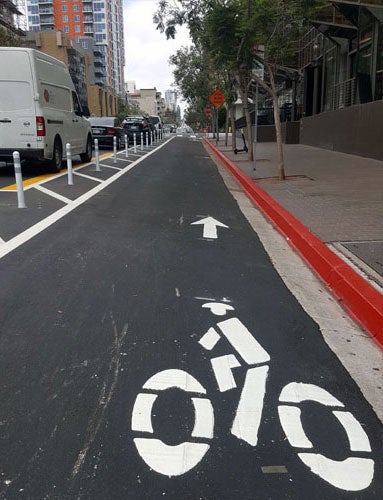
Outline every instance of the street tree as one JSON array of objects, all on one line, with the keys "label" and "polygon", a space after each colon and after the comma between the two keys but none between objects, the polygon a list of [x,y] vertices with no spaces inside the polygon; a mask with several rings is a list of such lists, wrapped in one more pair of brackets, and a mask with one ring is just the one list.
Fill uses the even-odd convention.
[{"label": "street tree", "polygon": [[[169,37],[174,38],[177,26],[185,24],[189,27],[191,36],[195,43],[202,43],[209,51],[216,67],[225,67],[228,72],[232,74],[242,101],[247,125],[247,133],[249,144],[249,160],[253,159],[251,123],[250,119],[249,100],[255,83],[263,88],[272,97],[277,147],[278,175],[282,181],[285,177],[281,128],[276,78],[281,69],[291,73],[295,71],[291,67],[300,37],[305,29],[305,20],[311,17],[313,11],[324,4],[324,0],[180,0],[169,1],[161,0],[154,18],[157,28]],[[254,70],[257,64],[263,66],[265,78],[260,78]],[[264,49],[261,56],[255,49],[262,45]]]}]

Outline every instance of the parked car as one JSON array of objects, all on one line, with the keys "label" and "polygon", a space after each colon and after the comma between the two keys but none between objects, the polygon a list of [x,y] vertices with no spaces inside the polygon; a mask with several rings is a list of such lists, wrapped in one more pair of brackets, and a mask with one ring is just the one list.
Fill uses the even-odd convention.
[{"label": "parked car", "polygon": [[143,115],[134,115],[130,116],[127,116],[122,123],[124,130],[128,137],[129,143],[134,143],[134,134],[136,134],[136,140],[138,145],[140,142],[140,134],[143,133],[144,135],[144,143],[146,140],[146,132],[148,135],[149,145],[151,142],[151,136],[152,128],[150,123],[147,117]]},{"label": "parked car", "polygon": [[89,112],[82,109],[72,80],[67,68],[62,62],[35,49],[6,47],[0,47],[0,161],[12,161],[13,151],[19,151],[21,159],[46,161],[52,171],[59,172],[63,161],[66,157],[66,144],[70,142],[72,155],[79,155],[84,162],[90,161],[92,156],[92,136],[90,123],[85,117]]},{"label": "parked car", "polygon": [[159,116],[155,115],[151,115],[147,118],[149,118],[149,121],[152,126],[157,133],[157,135],[162,128],[162,124],[161,119]]},{"label": "parked car", "polygon": [[120,120],[116,117],[91,117],[88,119],[92,128],[93,139],[98,139],[99,146],[100,145],[108,146],[113,148],[114,138],[115,136],[117,139],[117,149],[119,149],[125,145],[125,132],[124,128],[120,124]]}]

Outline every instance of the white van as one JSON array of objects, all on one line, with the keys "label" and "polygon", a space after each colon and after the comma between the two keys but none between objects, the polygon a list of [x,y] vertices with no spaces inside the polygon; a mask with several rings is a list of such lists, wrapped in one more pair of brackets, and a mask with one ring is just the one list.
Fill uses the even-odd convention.
[{"label": "white van", "polygon": [[92,138],[91,127],[82,110],[69,71],[63,63],[54,58],[34,49],[0,47],[0,161],[10,161],[14,151],[18,151],[22,159],[47,160],[52,171],[60,171],[62,161],[66,156],[66,143],[70,143],[72,155],[80,155],[83,162],[91,161],[92,151]]}]

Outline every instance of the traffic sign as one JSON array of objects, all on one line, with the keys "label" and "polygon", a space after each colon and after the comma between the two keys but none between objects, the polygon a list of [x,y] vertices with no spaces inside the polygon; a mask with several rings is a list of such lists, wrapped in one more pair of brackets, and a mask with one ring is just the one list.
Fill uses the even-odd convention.
[{"label": "traffic sign", "polygon": [[223,93],[220,89],[217,89],[210,95],[209,100],[215,107],[220,107],[225,101],[225,97]]}]

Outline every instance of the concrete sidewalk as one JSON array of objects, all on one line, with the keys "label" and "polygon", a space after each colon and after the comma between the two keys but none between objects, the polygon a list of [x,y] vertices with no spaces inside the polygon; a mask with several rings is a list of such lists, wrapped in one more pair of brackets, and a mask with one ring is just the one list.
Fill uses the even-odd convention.
[{"label": "concrete sidewalk", "polygon": [[304,145],[284,145],[285,167],[287,179],[282,182],[278,180],[275,143],[258,143],[256,165],[248,161],[246,153],[233,154],[230,146],[225,146],[222,133],[218,145],[214,139],[209,139],[221,152],[254,181],[276,201],[303,223],[308,229],[326,244],[364,277],[370,280],[378,289],[383,287],[383,162],[358,156],[350,155]]}]

